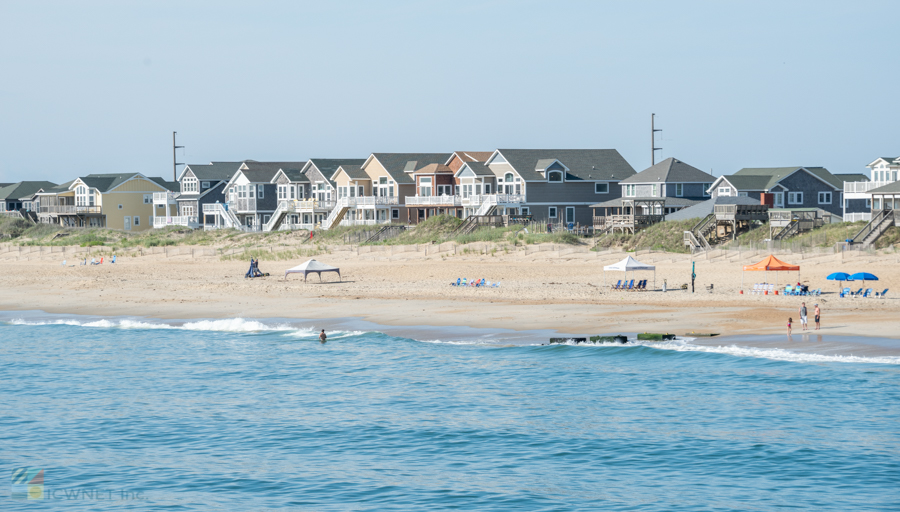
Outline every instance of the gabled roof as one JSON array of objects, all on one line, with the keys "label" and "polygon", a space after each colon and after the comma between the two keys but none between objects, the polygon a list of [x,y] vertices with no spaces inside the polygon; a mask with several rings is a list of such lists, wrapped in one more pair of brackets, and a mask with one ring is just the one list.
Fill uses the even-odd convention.
[{"label": "gabled roof", "polygon": [[705,217],[713,212],[715,204],[760,205],[760,200],[749,197],[735,196],[723,196],[704,201],[680,210],[676,212],[666,215],[666,220],[683,220],[695,218]]},{"label": "gabled roof", "polygon": [[170,191],[180,191],[180,184],[177,182],[167,181],[160,177],[148,177],[147,179],[152,181],[156,183]]},{"label": "gabled roof", "polygon": [[42,189],[46,190],[57,186],[53,183],[48,181],[21,181],[21,182],[9,184],[0,188],[0,200],[17,199],[33,196],[37,191]]},{"label": "gabled roof", "polygon": [[337,159],[314,158],[309,160],[308,164],[316,167],[325,177],[332,176],[339,167],[343,165],[352,165],[361,166],[365,163],[366,159],[345,159],[347,158]]},{"label": "gabled roof", "polygon": [[492,170],[486,165],[482,162],[473,162],[465,162],[457,171],[454,176],[458,177],[463,170],[467,168],[471,170],[476,176],[489,176],[493,177],[495,176]]},{"label": "gabled roof", "polygon": [[194,175],[200,180],[215,181],[228,181],[237,171],[241,166],[243,162],[212,162],[209,164],[188,164],[179,176],[179,181],[183,176],[185,171],[189,168]]},{"label": "gabled roof", "polygon": [[850,173],[846,174],[834,174],[835,177],[839,179],[843,182],[861,182],[870,181],[869,177],[864,174],[858,173]]},{"label": "gabled roof", "polygon": [[889,164],[896,164],[900,163],[900,157],[879,157],[874,161],[867,165],[867,167],[872,167],[876,165],[880,161],[884,161]]},{"label": "gabled roof", "polygon": [[490,151],[485,152],[481,151],[455,151],[445,163],[445,165],[450,163],[454,155],[458,157],[463,162],[485,162],[494,153]]},{"label": "gabled roof", "polygon": [[539,160],[557,160],[569,169],[565,180],[582,180],[619,181],[634,175],[635,171],[627,161],[614,149],[498,149],[495,154],[499,153],[517,172],[525,181],[545,181],[544,176],[537,171]]},{"label": "gabled roof", "polygon": [[[823,167],[804,167],[796,166],[794,167],[756,168],[746,168],[742,169],[733,175],[728,177],[728,181],[733,185],[740,190],[768,190],[774,187],[779,182],[795,172],[804,169],[827,184],[837,189],[843,189],[843,182],[838,179]],[[756,177],[758,181],[752,181],[752,186],[744,186],[740,179],[736,182],[732,179],[739,176],[752,177]],[[761,178],[766,178],[766,185],[760,188],[758,184]]]},{"label": "gabled roof", "polygon": [[107,173],[105,174],[90,174],[86,176],[78,178],[87,186],[98,190],[99,192],[104,193],[109,191],[123,183],[135,177],[146,178],[141,173]]},{"label": "gabled roof", "polygon": [[869,194],[882,193],[900,193],[900,181],[896,181],[898,182],[893,182],[883,186],[873,189],[868,192]]},{"label": "gabled roof", "polygon": [[732,175],[728,176],[722,176],[716,179],[713,183],[713,188],[718,186],[719,182],[724,180],[740,191],[763,191],[768,190],[771,179],[769,176],[742,175]]},{"label": "gabled roof", "polygon": [[283,175],[292,183],[308,183],[309,181],[308,177],[299,169],[279,169],[273,177],[271,181],[273,183],[277,181],[279,175]]},{"label": "gabled roof", "polygon": [[362,170],[361,164],[343,164],[345,165],[340,165],[330,177],[333,181],[339,171],[343,171],[350,178],[354,180],[371,180],[370,176]]},{"label": "gabled roof", "polygon": [[451,174],[454,172],[447,165],[435,163],[434,164],[430,164],[415,171],[414,174]]},{"label": "gabled roof", "polygon": [[269,183],[280,169],[286,171],[293,170],[300,171],[306,166],[307,162],[258,162],[250,160],[242,162],[240,170],[249,181],[255,183]]},{"label": "gabled roof", "polygon": [[442,163],[447,162],[450,158],[452,154],[444,153],[372,153],[363,165],[364,166],[373,158],[377,160],[394,180],[398,184],[413,184],[414,182],[411,173],[418,169],[434,163]]},{"label": "gabled roof", "polygon": [[711,183],[715,180],[714,176],[674,158],[668,158],[620,182],[622,184],[651,183]]},{"label": "gabled roof", "polygon": [[64,193],[69,191],[69,187],[73,184],[75,180],[70,180],[70,181],[60,184],[54,187],[49,188],[45,188],[43,193],[48,194],[55,194]]}]

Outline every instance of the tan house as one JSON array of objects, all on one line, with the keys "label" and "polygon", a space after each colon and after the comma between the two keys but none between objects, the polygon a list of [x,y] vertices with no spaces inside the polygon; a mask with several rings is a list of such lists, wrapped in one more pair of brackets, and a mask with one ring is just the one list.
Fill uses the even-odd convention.
[{"label": "tan house", "polygon": [[371,225],[398,222],[408,223],[411,219],[406,207],[404,198],[415,194],[416,186],[415,171],[432,164],[443,164],[452,157],[449,153],[373,153],[358,168],[350,165],[342,166],[329,178],[334,181],[337,191],[336,206],[321,224],[326,229],[339,225]]},{"label": "tan house", "polygon": [[[38,217],[41,222],[57,224],[72,227],[103,227],[128,231],[142,231],[153,227],[153,217],[167,215],[162,209],[171,207],[161,204],[154,207],[153,194],[177,190],[178,186],[176,182],[168,182],[160,178],[149,178],[139,173],[116,173],[114,174],[91,174],[44,191],[37,194],[39,202]],[[177,206],[173,205],[169,215],[177,215]]]}]

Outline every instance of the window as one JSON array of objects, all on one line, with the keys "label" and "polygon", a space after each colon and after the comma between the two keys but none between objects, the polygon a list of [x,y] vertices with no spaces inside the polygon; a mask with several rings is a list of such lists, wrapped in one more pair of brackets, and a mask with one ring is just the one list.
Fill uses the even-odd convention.
[{"label": "window", "polygon": [[198,180],[194,177],[186,177],[182,179],[181,188],[183,193],[196,193],[198,190]]},{"label": "window", "polygon": [[363,197],[364,195],[364,187],[362,186],[358,186],[358,195],[359,197]]},{"label": "window", "polygon": [[738,193],[739,197],[748,197],[748,192],[740,192]]},{"label": "window", "polygon": [[[512,173],[506,173],[504,177],[504,181],[508,183],[512,183],[514,181],[514,177]],[[550,181],[554,181],[552,178]]]},{"label": "window", "polygon": [[144,194],[143,197],[143,203],[146,204],[151,204],[152,202],[152,194]]},{"label": "window", "polygon": [[561,171],[550,171],[548,174],[548,181],[551,182],[562,182],[563,180],[563,176]]},{"label": "window", "polygon": [[549,212],[548,210],[549,218],[557,218],[557,207],[549,207]]},{"label": "window", "polygon": [[609,184],[607,183],[595,183],[595,193],[598,194],[605,194],[609,192]]},{"label": "window", "polygon": [[830,192],[819,192],[818,195],[818,204],[831,204],[832,202],[832,193]]},{"label": "window", "polygon": [[727,196],[731,195],[731,188],[729,187],[719,187],[718,190],[718,195],[723,196]]},{"label": "window", "polygon": [[383,184],[381,185],[387,184],[387,177],[380,177],[379,180],[379,184]]},{"label": "window", "polygon": [[491,185],[490,183],[486,183],[485,182],[484,187],[485,194],[491,194]]},{"label": "window", "polygon": [[394,219],[399,219],[399,210],[397,209],[392,209],[391,212],[391,218]]},{"label": "window", "polygon": [[874,198],[873,202],[872,203],[873,206],[872,207],[873,210],[877,210],[881,209],[881,203],[880,198]]},{"label": "window", "polygon": [[270,219],[270,215],[264,215],[262,220],[263,224],[267,224],[268,223]]},{"label": "window", "polygon": [[205,189],[209,189],[210,187],[210,182],[206,181],[202,182],[202,188]]},{"label": "window", "polygon": [[138,216],[134,216],[133,219],[133,225],[135,226],[139,226],[140,224],[140,217]]},{"label": "window", "polygon": [[574,216],[575,208],[573,207],[566,207],[566,223],[574,223]]},{"label": "window", "polygon": [[868,198],[866,200],[866,207],[867,209],[871,209],[872,205],[871,200],[872,199]]},{"label": "window", "polygon": [[676,197],[683,197],[683,184],[678,182],[675,186]]},{"label": "window", "polygon": [[788,204],[792,204],[797,205],[803,203],[803,192],[788,192]]},{"label": "window", "polygon": [[778,207],[783,207],[784,201],[784,196],[783,192],[775,192],[773,193],[774,199],[774,205]]},{"label": "window", "polygon": [[636,192],[636,186],[634,185],[625,185],[625,190],[624,190],[626,198],[627,197],[634,197]]},{"label": "window", "polygon": [[264,187],[263,185],[259,185],[257,186],[258,194],[258,198],[262,199],[263,197],[264,199]]},{"label": "window", "polygon": [[705,197],[709,197],[710,195],[709,190],[711,189],[712,185],[711,183],[704,183],[703,186],[703,196]]},{"label": "window", "polygon": [[658,195],[658,185],[654,184],[652,186],[652,190],[651,197],[657,197]]}]

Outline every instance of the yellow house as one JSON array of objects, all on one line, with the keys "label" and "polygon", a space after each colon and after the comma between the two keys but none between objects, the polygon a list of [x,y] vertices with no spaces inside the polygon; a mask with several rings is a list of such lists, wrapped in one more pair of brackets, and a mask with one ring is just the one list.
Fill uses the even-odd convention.
[{"label": "yellow house", "polygon": [[[167,205],[159,204],[154,212],[153,194],[176,190],[178,183],[167,182],[161,178],[148,178],[139,173],[116,173],[114,174],[91,174],[74,180],[49,191],[40,197],[40,215],[42,222],[55,223],[76,227],[103,227],[128,231],[141,231],[152,228],[154,215],[165,217]],[[178,214],[173,209],[169,214]]]}]

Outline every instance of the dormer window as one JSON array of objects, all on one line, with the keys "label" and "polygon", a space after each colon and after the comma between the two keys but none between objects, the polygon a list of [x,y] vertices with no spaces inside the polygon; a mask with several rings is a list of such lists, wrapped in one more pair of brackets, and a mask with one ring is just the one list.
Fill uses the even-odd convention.
[{"label": "dormer window", "polygon": [[560,171],[549,171],[547,175],[548,182],[562,182],[563,180],[563,173]]}]

